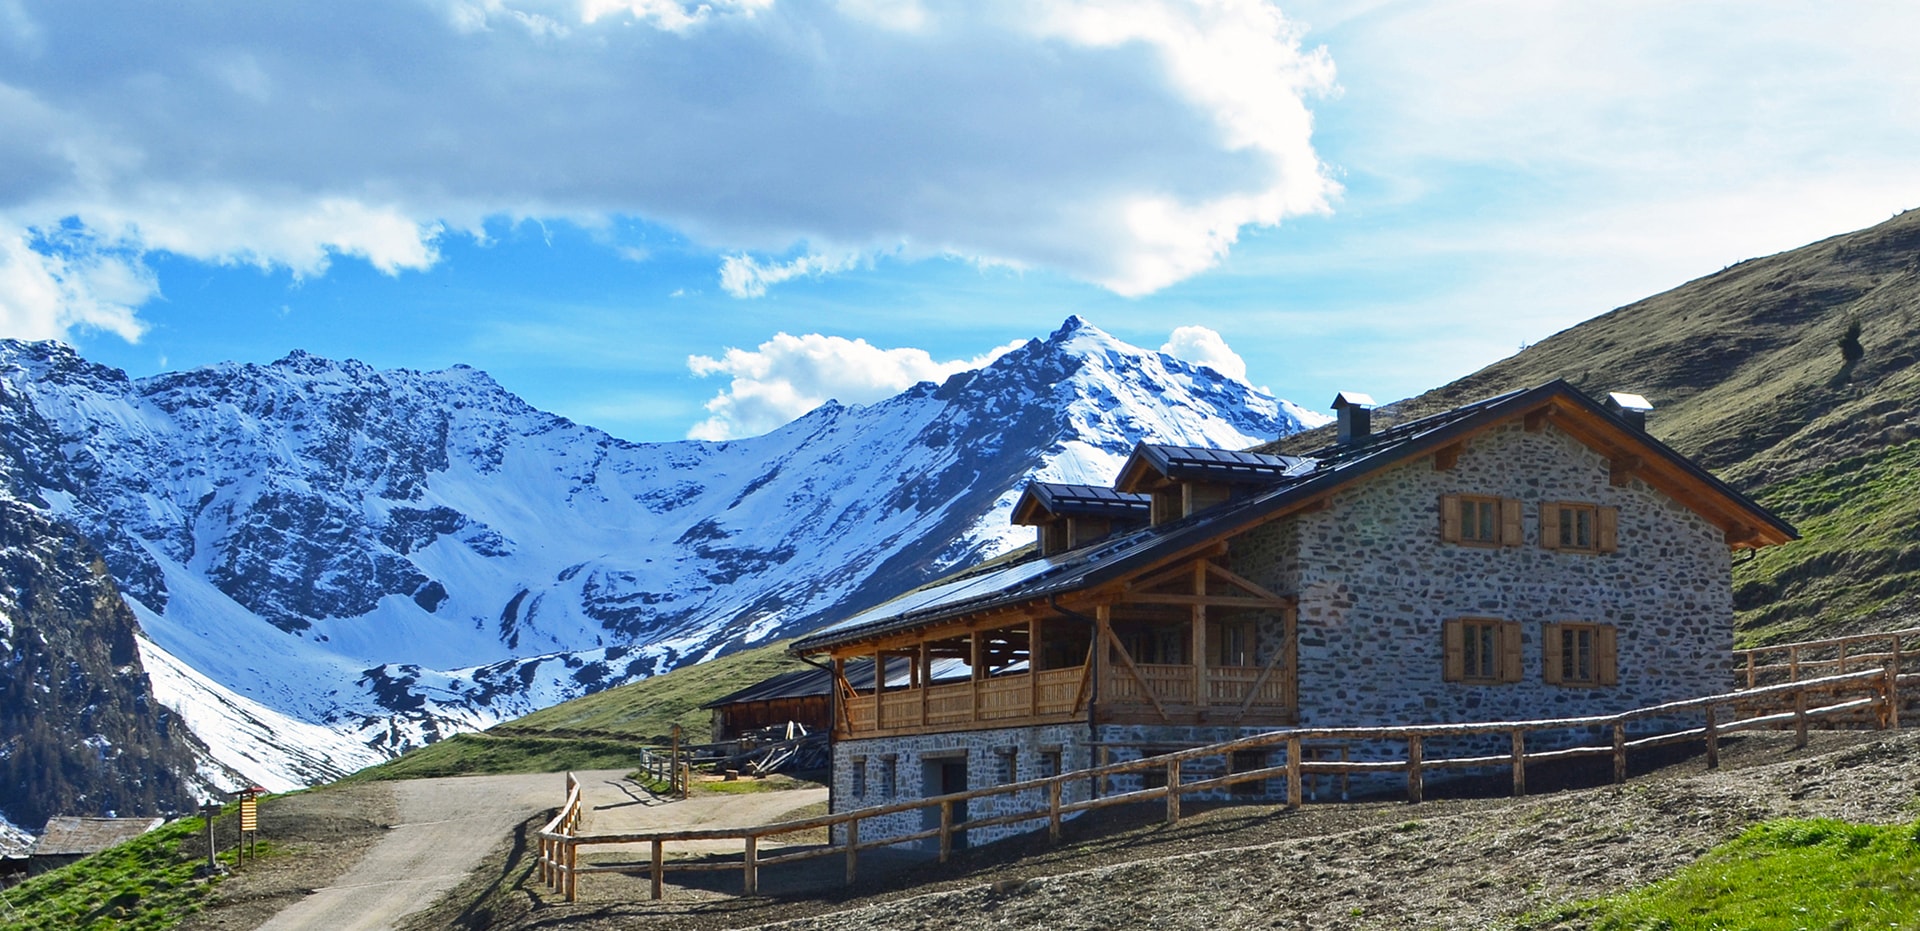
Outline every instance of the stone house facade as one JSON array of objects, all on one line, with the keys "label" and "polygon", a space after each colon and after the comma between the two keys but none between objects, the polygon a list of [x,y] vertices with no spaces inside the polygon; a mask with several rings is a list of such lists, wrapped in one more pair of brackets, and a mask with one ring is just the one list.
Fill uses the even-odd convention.
[{"label": "stone house facade", "polygon": [[[835,696],[833,809],[839,811],[1013,782],[1297,725],[1319,727],[1437,724],[1608,714],[1722,691],[1729,681],[1732,639],[1731,551],[1790,541],[1793,529],[1645,433],[1643,401],[1627,395],[1604,407],[1559,380],[1373,432],[1365,397],[1342,394],[1340,442],[1300,455],[1140,446],[1110,491],[1051,485],[1024,496],[1015,517],[1040,529],[1035,553],[938,582],[800,640],[794,650],[846,662],[908,660],[905,680],[862,691],[841,678]],[[929,815],[914,811],[862,826],[863,840],[924,830]],[[964,681],[935,681],[932,663],[960,659],[973,671]],[[1217,762],[1215,773],[1276,764],[1261,751]],[[1365,759],[1393,747],[1323,746],[1307,752]],[[974,800],[964,817],[993,817],[1014,803],[1002,797]],[[1036,826],[1019,824],[973,831],[975,844]],[[1248,782],[1240,792],[1277,797],[1284,787]],[[1069,801],[1096,790],[1078,779],[1064,789]],[[1140,776],[1113,780],[1112,792],[1141,787]],[[1146,527],[1113,516],[1152,514]]]}]

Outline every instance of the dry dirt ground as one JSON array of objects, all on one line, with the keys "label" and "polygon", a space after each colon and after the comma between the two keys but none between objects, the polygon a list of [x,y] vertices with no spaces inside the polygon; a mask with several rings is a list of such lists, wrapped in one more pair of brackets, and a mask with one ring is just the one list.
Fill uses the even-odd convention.
[{"label": "dry dirt ground", "polygon": [[[1788,734],[1758,734],[1725,744],[1721,769],[1706,772],[1697,756],[1634,777],[1626,785],[1565,789],[1517,799],[1496,797],[1310,805],[1295,813],[1260,805],[1204,810],[1172,826],[1156,823],[1159,809],[1111,813],[1070,823],[1064,843],[1049,846],[1043,836],[970,850],[945,866],[919,860],[843,888],[837,858],[767,870],[761,884],[773,894],[739,899],[737,872],[672,874],[666,901],[649,902],[645,878],[592,874],[581,879],[581,901],[568,905],[532,877],[527,824],[438,906],[412,916],[405,928],[481,931],[774,928],[803,931],[869,931],[873,928],[1045,928],[1056,931],[1103,928],[1512,928],[1529,912],[1652,882],[1763,818],[1820,816],[1883,824],[1920,817],[1920,732],[1816,732],[1808,748],[1795,750]],[[1576,772],[1528,774],[1534,787],[1593,778],[1604,763]]]}]

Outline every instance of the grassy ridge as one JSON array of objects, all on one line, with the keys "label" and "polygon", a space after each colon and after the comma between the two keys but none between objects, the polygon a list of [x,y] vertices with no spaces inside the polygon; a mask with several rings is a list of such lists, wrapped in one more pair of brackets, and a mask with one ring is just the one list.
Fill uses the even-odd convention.
[{"label": "grassy ridge", "polygon": [[1788,820],[1760,823],[1664,881],[1630,893],[1554,911],[1528,927],[1557,926],[1568,921],[1598,931],[1681,931],[1729,929],[1796,931],[1800,929],[1913,928],[1920,924],[1920,825],[1871,826],[1824,819]]},{"label": "grassy ridge", "polygon": [[1801,639],[1878,626],[1875,619],[1911,617],[1920,606],[1920,442],[1905,442],[1871,455],[1846,460],[1766,488],[1757,499],[1799,527],[1804,537],[1791,545],[1763,550],[1750,559],[1735,561],[1735,595],[1742,646]]},{"label": "grassy ridge", "polygon": [[[31,931],[165,931],[201,909],[213,888],[213,882],[197,878],[198,869],[204,864],[205,845],[194,843],[205,834],[205,819],[196,817],[180,820],[68,866],[28,880],[3,892],[8,908],[0,911],[0,927]],[[232,850],[220,856],[230,866]],[[261,855],[272,853],[262,844]]]},{"label": "grassy ridge", "polygon": [[686,741],[705,742],[711,734],[711,714],[700,705],[779,673],[810,667],[785,653],[785,640],[687,667],[537,711],[494,728],[490,733],[532,736],[543,734],[624,737],[664,743],[673,724],[681,724]]},{"label": "grassy ridge", "polygon": [[356,782],[489,774],[561,772],[572,770],[630,768],[639,765],[641,742],[552,737],[500,736],[485,732],[456,735],[407,753],[393,760],[360,770],[340,781]]}]

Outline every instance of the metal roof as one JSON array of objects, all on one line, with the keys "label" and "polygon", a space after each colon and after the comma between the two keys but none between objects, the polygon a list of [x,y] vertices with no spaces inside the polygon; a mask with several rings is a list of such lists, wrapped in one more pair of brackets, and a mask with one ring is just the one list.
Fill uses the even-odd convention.
[{"label": "metal roof", "polygon": [[1151,499],[1147,495],[1122,492],[1103,486],[1042,482],[1030,482],[1014,508],[1014,523],[1023,523],[1022,515],[1034,506],[1053,516],[1100,517],[1116,520],[1148,520],[1151,509]]},{"label": "metal roof", "polygon": [[1121,471],[1126,474],[1135,461],[1144,461],[1160,474],[1173,479],[1190,480],[1194,479],[1232,484],[1267,483],[1286,477],[1303,464],[1299,457],[1240,451],[1157,444],[1140,444]]},{"label": "metal roof", "polygon": [[[1079,550],[1013,563],[996,570],[933,585],[869,609],[798,640],[789,650],[807,652],[887,631],[908,629],[987,609],[1055,597],[1098,585],[1209,539],[1254,524],[1356,478],[1418,455],[1426,455],[1484,426],[1562,398],[1604,418],[1790,538],[1798,531],[1681,455],[1626,423],[1565,381],[1558,379],[1530,389],[1516,390],[1383,430],[1357,443],[1328,445],[1299,457],[1206,450],[1226,457],[1289,462],[1289,466],[1256,493],[1174,521],[1121,534]],[[1188,451],[1194,448],[1141,445],[1128,464],[1148,449]]]}]

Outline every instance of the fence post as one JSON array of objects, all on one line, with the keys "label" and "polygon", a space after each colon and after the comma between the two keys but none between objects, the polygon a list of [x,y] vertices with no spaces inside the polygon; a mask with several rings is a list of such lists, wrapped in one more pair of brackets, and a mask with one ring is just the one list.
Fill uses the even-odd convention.
[{"label": "fence post", "polygon": [[854,819],[846,823],[846,831],[847,851],[845,869],[845,881],[847,885],[851,885],[856,881],[859,840],[859,819]]},{"label": "fence post", "polygon": [[1895,657],[1886,670],[1885,679],[1887,698],[1885,720],[1887,728],[1896,730],[1900,729],[1900,707],[1902,700],[1900,692],[1896,652]]},{"label": "fence post", "polygon": [[1168,824],[1177,823],[1180,819],[1180,796],[1181,762],[1177,759],[1169,761],[1166,765],[1167,794],[1166,799],[1166,820]]},{"label": "fence post", "polygon": [[1625,783],[1627,775],[1625,725],[1624,721],[1616,721],[1612,727],[1613,761],[1613,780],[1615,784]]},{"label": "fence post", "polygon": [[1422,770],[1423,749],[1421,736],[1416,735],[1408,736],[1408,799],[1410,803],[1419,803],[1423,801],[1424,781]]},{"label": "fence post", "polygon": [[1516,797],[1525,796],[1526,790],[1524,732],[1517,728],[1512,732],[1511,744],[1512,760],[1513,794]]},{"label": "fence post", "polygon": [[1049,784],[1049,827],[1050,841],[1056,843],[1060,840],[1062,828],[1062,814],[1061,810],[1062,792],[1062,784],[1057,780]]},{"label": "fence post", "polygon": [[1289,737],[1287,743],[1287,778],[1286,805],[1288,809],[1299,809],[1302,799],[1301,740],[1297,737]]},{"label": "fence post", "polygon": [[1747,685],[1749,689],[1756,687],[1757,677],[1757,651],[1751,650],[1747,652]]},{"label": "fence post", "polygon": [[1708,770],[1717,769],[1719,762],[1719,739],[1715,706],[1708,704],[1705,709],[1705,729],[1707,764]]},{"label": "fence post", "polygon": [[663,899],[664,889],[664,844],[662,840],[655,838],[651,844],[651,898],[657,901]]},{"label": "fence post", "polygon": [[757,895],[758,889],[758,875],[757,835],[750,834],[745,837],[745,844],[743,860],[743,880],[744,894],[750,896]]},{"label": "fence post", "polygon": [[947,800],[942,800],[940,806],[939,862],[943,864],[948,862],[951,853],[952,841],[952,813],[951,802]]},{"label": "fence post", "polygon": [[1796,645],[1789,647],[1789,681],[1794,682],[1800,681],[1800,648]]},{"label": "fence post", "polygon": [[570,903],[577,901],[578,866],[578,843],[570,838],[566,845],[567,870],[566,875],[566,901]]},{"label": "fence post", "polygon": [[1808,740],[1808,722],[1806,712],[1806,692],[1803,688],[1796,691],[1794,707],[1796,736],[1795,741],[1795,749],[1800,749],[1806,747]]}]

